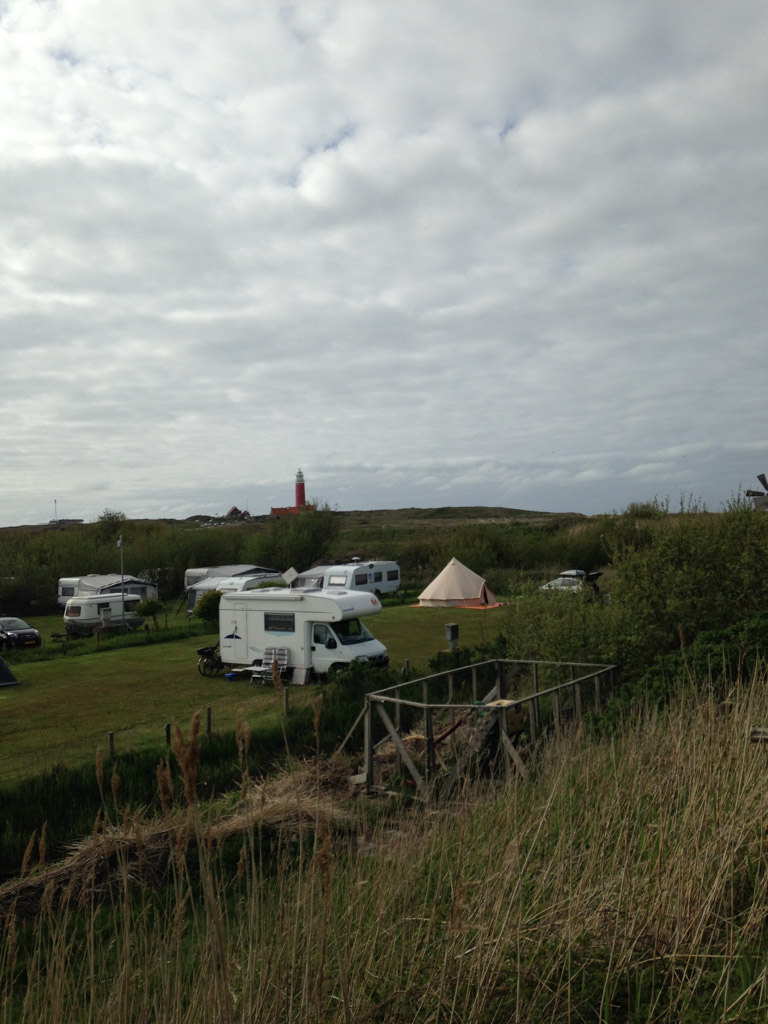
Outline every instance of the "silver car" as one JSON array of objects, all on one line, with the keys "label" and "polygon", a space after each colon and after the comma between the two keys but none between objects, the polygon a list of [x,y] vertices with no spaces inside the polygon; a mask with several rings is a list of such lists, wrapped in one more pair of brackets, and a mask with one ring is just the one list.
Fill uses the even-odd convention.
[{"label": "silver car", "polygon": [[602,576],[601,572],[586,573],[582,570],[572,569],[574,570],[565,570],[556,578],[543,585],[539,589],[546,592],[569,593],[573,594],[585,591],[591,591],[595,596],[599,594],[599,588],[596,581]]}]

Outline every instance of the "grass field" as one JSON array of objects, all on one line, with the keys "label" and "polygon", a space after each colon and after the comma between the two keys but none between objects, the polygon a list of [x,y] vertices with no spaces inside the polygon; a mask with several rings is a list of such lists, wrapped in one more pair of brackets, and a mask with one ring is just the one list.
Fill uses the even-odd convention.
[{"label": "grass field", "polygon": [[[281,704],[273,689],[241,680],[231,682],[221,677],[203,678],[197,670],[196,648],[217,639],[213,634],[144,647],[60,657],[47,661],[14,661],[13,668],[21,686],[0,689],[0,780],[7,782],[34,775],[56,764],[74,766],[93,760],[97,748],[107,749],[109,732],[114,731],[116,753],[163,744],[165,723],[179,723],[184,729],[195,712],[211,706],[213,731],[220,732],[235,729],[239,713],[248,720],[279,715]],[[408,659],[412,668],[426,670],[428,660],[446,647],[445,623],[458,621],[460,646],[471,646],[494,637],[505,619],[504,608],[485,611],[416,608],[393,604],[369,622],[372,633],[388,647],[392,665],[399,670]],[[296,704],[312,702],[315,687],[292,688],[289,699]],[[46,621],[32,620],[42,632]]]}]

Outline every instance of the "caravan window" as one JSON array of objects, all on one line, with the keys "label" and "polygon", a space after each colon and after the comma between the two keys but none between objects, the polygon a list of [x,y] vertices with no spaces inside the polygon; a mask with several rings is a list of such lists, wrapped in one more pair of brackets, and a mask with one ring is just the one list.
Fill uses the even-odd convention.
[{"label": "caravan window", "polygon": [[323,576],[299,576],[292,584],[292,587],[296,588],[313,589],[322,589],[323,581]]},{"label": "caravan window", "polygon": [[67,612],[68,617],[79,617],[81,614],[81,606],[70,606]]},{"label": "caravan window", "polygon": [[291,633],[295,632],[295,615],[292,613],[268,613],[264,612],[264,627],[265,631],[284,633]]},{"label": "caravan window", "polygon": [[75,595],[75,586],[61,586],[61,596],[66,597],[70,597]]},{"label": "caravan window", "polygon": [[328,580],[328,587],[342,587],[346,586],[347,579],[346,575],[334,574],[336,575],[329,575]]},{"label": "caravan window", "polygon": [[112,609],[110,605],[107,601],[107,603],[97,603],[97,612],[101,613],[105,611],[108,612]]},{"label": "caravan window", "polygon": [[364,585],[368,583],[368,574],[369,573],[365,572],[355,574],[354,581],[355,585]]}]

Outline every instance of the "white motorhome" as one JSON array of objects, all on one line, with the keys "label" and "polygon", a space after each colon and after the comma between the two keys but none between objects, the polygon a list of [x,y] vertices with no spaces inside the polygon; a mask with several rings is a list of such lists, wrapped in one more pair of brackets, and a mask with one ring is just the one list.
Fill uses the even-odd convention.
[{"label": "white motorhome", "polygon": [[274,582],[282,579],[282,574],[274,572],[266,571],[255,575],[243,576],[219,577],[205,577],[187,588],[187,616],[191,615],[195,606],[204,594],[212,590],[228,593],[256,589],[266,582]]},{"label": "white motorhome", "polygon": [[127,594],[135,594],[142,598],[157,598],[158,594],[157,586],[146,580],[134,576],[115,574],[89,574],[79,577],[59,578],[58,583],[58,604],[63,607],[70,598],[108,594],[119,594],[123,591]]},{"label": "white motorhome", "polygon": [[137,605],[143,600],[141,595],[125,594],[124,607],[122,594],[109,594],[89,595],[70,598],[66,603],[63,617],[66,634],[88,636],[97,628],[113,630],[133,630],[142,624],[144,620],[135,611]]},{"label": "white motorhome", "polygon": [[236,669],[261,664],[266,648],[285,648],[288,652],[288,667],[295,682],[306,682],[311,673],[324,674],[355,662],[366,662],[377,667],[387,667],[389,660],[386,648],[372,636],[360,619],[381,612],[381,603],[375,595],[360,591],[330,590],[308,590],[270,588],[222,595],[219,612],[220,628],[219,642],[221,662]]},{"label": "white motorhome", "polygon": [[298,575],[291,583],[291,587],[298,589],[342,589],[367,591],[379,595],[398,592],[401,585],[400,569],[398,563],[393,561],[374,561],[366,562],[356,559],[350,564],[317,566]]}]

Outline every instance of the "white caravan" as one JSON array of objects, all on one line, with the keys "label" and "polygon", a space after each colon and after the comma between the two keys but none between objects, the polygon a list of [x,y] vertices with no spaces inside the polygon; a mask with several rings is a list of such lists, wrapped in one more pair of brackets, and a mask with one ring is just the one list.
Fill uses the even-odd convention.
[{"label": "white caravan", "polygon": [[143,600],[141,595],[125,594],[123,611],[123,595],[106,594],[82,596],[71,598],[66,603],[63,617],[66,634],[86,636],[93,634],[95,628],[102,628],[114,631],[123,629],[134,630],[143,623],[144,619],[135,613],[136,606]]},{"label": "white caravan", "polygon": [[393,561],[376,561],[364,562],[358,559],[349,564],[317,566],[298,575],[291,583],[291,587],[299,589],[342,589],[367,591],[379,595],[398,592],[401,584],[400,569],[398,563]]},{"label": "white caravan", "polygon": [[90,574],[78,577],[60,578],[58,582],[58,604],[63,607],[71,597],[88,597],[105,594],[120,595],[123,590],[127,594],[135,594],[142,598],[157,598],[158,594],[157,586],[148,581],[129,575],[121,577],[119,573],[111,574]]},{"label": "white caravan", "polygon": [[214,590],[224,593],[237,592],[256,589],[266,582],[274,584],[277,580],[282,580],[282,575],[275,572],[265,571],[254,575],[223,577],[206,577],[187,588],[187,616],[191,615],[195,606],[205,593]]},{"label": "white caravan", "polygon": [[285,648],[288,652],[288,667],[292,672],[294,683],[306,682],[311,673],[324,674],[357,661],[384,668],[389,664],[387,649],[372,636],[360,619],[381,612],[381,603],[375,595],[359,591],[307,590],[271,588],[222,595],[219,612],[220,628],[219,642],[221,662],[236,669],[261,664],[267,648]]},{"label": "white caravan", "polygon": [[184,575],[184,586],[186,590],[204,579],[213,577],[224,578],[265,573],[275,573],[274,569],[248,564],[230,564],[226,565],[187,568]]}]

